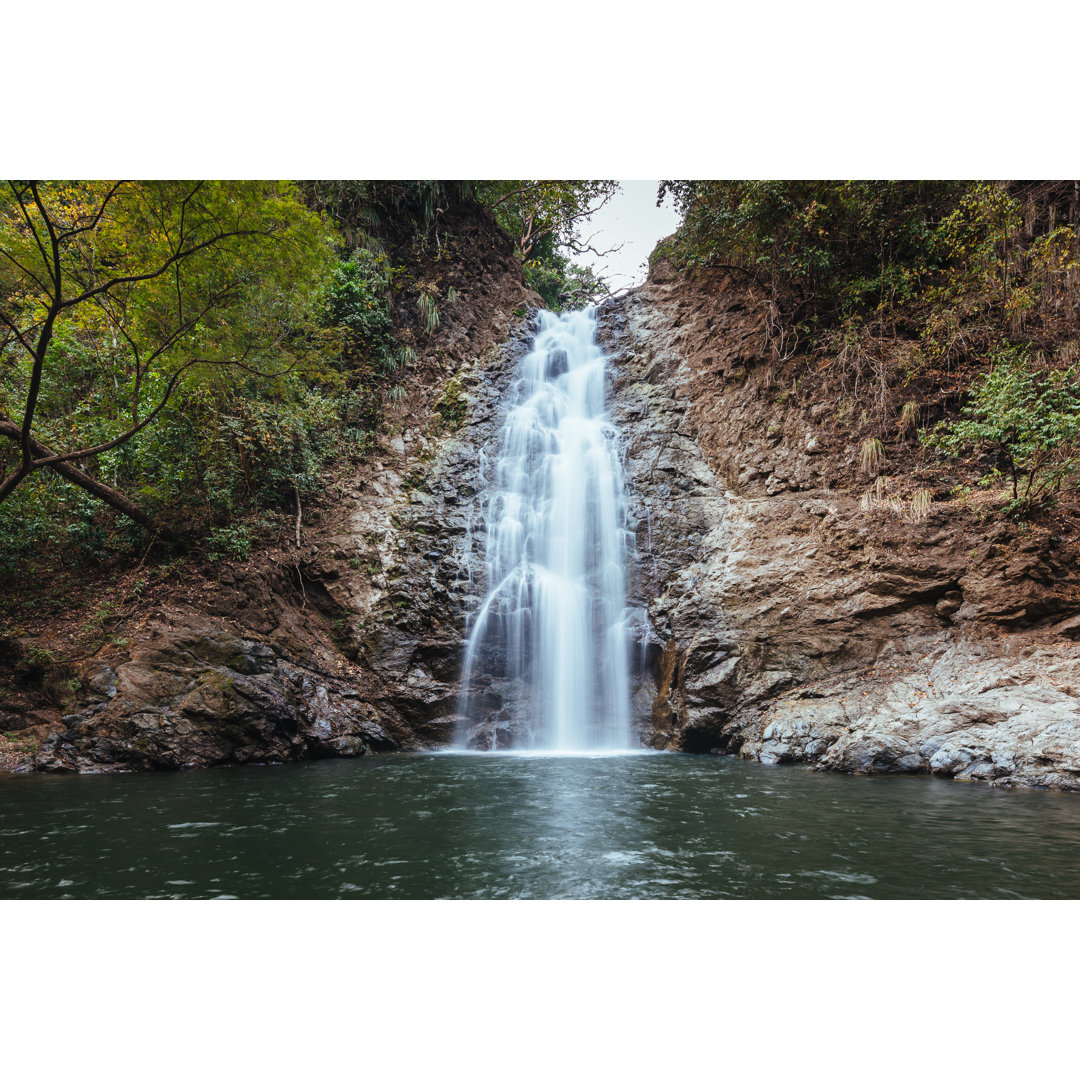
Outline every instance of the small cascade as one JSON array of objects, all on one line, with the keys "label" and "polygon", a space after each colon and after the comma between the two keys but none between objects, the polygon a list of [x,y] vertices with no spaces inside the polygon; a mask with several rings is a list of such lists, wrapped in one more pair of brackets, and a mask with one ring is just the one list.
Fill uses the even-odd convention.
[{"label": "small cascade", "polygon": [[[625,575],[627,559],[626,494],[616,431],[605,413],[605,353],[595,344],[596,309],[558,315],[542,311],[532,350],[524,359],[515,402],[503,427],[486,514],[486,595],[471,621],[463,671],[461,746],[508,748],[503,741],[536,749],[564,751],[628,749],[634,744],[631,733]],[[479,733],[476,700],[492,681],[515,690],[497,696],[503,708],[515,711],[514,722]]]}]

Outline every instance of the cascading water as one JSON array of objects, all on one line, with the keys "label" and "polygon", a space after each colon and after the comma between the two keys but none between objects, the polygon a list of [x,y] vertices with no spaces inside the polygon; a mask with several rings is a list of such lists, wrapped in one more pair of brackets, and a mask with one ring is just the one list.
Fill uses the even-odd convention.
[{"label": "cascading water", "polygon": [[[504,424],[486,518],[486,596],[472,620],[465,656],[459,745],[477,745],[476,686],[482,677],[514,689],[508,707],[518,713],[509,741],[545,750],[610,750],[631,748],[625,573],[627,554],[626,499],[616,431],[605,414],[605,355],[595,343],[596,309],[560,315],[541,312],[540,327],[517,384],[517,401]],[[496,749],[501,742],[498,724],[482,744]]]}]

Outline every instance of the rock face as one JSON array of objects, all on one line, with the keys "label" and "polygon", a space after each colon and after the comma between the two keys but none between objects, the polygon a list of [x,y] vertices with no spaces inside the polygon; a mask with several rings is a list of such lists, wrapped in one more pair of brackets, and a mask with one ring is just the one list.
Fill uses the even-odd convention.
[{"label": "rock face", "polygon": [[468,568],[482,556],[482,537],[472,535],[477,499],[486,486],[483,447],[497,437],[517,358],[531,340],[538,296],[523,285],[520,264],[506,239],[487,218],[456,223],[455,240],[436,268],[457,295],[409,376],[407,401],[395,407],[373,456],[324,495],[318,524],[306,523],[302,547],[289,545],[224,569],[204,568],[186,580],[147,591],[111,630],[109,641],[93,658],[54,665],[52,694],[32,658],[49,654],[36,642],[0,642],[0,660],[22,673],[27,692],[0,700],[0,729],[16,732],[15,740],[0,740],[0,767],[54,771],[123,771],[261,762],[436,747],[448,743],[455,721],[463,630],[472,595]]},{"label": "rock face", "polygon": [[307,547],[263,570],[242,566],[224,572],[200,601],[151,608],[139,624],[124,627],[133,645],[117,654],[73,666],[83,708],[64,716],[61,728],[42,726],[28,733],[43,738],[32,765],[38,770],[100,772],[249,763],[438,747],[450,741],[456,717],[463,634],[467,611],[475,602],[469,567],[483,563],[482,537],[474,528],[486,480],[485,447],[494,450],[517,360],[531,339],[534,314],[520,316],[510,329],[509,340],[463,362],[435,405],[452,403],[452,420],[427,435],[411,434],[389,440],[382,457],[357,476],[338,513]]},{"label": "rock face", "polygon": [[322,668],[308,667],[265,640],[243,636],[204,616],[187,613],[147,623],[130,655],[114,669],[104,662],[86,665],[84,676],[103,693],[104,701],[64,718],[66,729],[45,739],[37,764],[43,770],[102,772],[283,761],[294,757],[349,756],[407,745],[414,740],[406,728],[385,727],[351,682]]},{"label": "rock face", "polygon": [[[920,522],[861,506],[856,446],[847,444],[836,401],[792,388],[779,376],[767,323],[742,285],[729,279],[677,279],[660,271],[647,286],[603,306],[601,343],[613,354],[612,415],[622,430],[637,552],[628,585],[638,641],[634,702],[642,741],[653,748],[738,754],[768,763],[797,762],[856,772],[930,772],[967,780],[1080,789],[1080,599],[1074,554],[998,520],[981,525],[931,476],[925,481],[937,500]],[[29,710],[16,725],[42,742],[25,768],[92,771],[183,767],[426,748],[448,744],[458,717],[460,671],[467,616],[483,588],[483,499],[518,360],[532,339],[531,301],[510,254],[495,252],[468,318],[461,314],[423,375],[424,417],[386,435],[373,459],[341,487],[332,509],[298,549],[224,571],[182,602],[152,596],[123,627],[126,648],[112,647],[71,670],[76,706],[51,724]],[[512,723],[511,689],[477,680],[477,700],[490,728]]]},{"label": "rock face", "polygon": [[960,779],[1080,789],[1080,606],[1072,557],[1044,541],[1027,540],[1007,523],[981,526],[956,504],[935,504],[922,522],[904,521],[887,510],[864,510],[852,481],[857,448],[845,446],[825,422],[836,403],[808,400],[788,404],[773,382],[764,326],[735,282],[666,280],[662,276],[604,309],[602,317],[609,348],[618,352],[612,410],[626,437],[627,468],[634,487],[639,557],[635,593],[649,608],[643,647],[656,686],[649,714],[641,717],[643,742],[656,748],[736,753],[765,762],[811,762],[822,768],[861,772],[931,772]]},{"label": "rock face", "polygon": [[489,477],[519,358],[526,352],[534,332],[535,311],[520,320],[506,343],[462,365],[439,400],[452,403],[452,420],[439,438],[428,439],[407,467],[381,471],[365,484],[344,531],[329,540],[336,561],[319,569],[318,580],[337,610],[346,613],[340,643],[345,651],[379,686],[377,706],[382,716],[396,719],[415,735],[415,745],[431,747],[450,743],[458,718],[459,688],[467,616],[476,606],[484,560],[482,518]]}]

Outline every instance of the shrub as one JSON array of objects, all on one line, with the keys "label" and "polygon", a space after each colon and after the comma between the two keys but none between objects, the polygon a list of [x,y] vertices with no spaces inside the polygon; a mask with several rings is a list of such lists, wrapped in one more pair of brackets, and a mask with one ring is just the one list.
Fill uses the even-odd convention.
[{"label": "shrub", "polygon": [[1076,468],[1080,458],[1080,364],[1057,370],[1037,370],[1032,367],[1028,347],[1005,346],[997,351],[990,371],[979,376],[972,385],[963,420],[939,423],[927,441],[954,457],[966,450],[995,452],[998,463],[988,477],[1005,476],[1011,485],[1012,499],[1005,512],[1023,514],[1044,502]]},{"label": "shrub", "polygon": [[250,554],[252,543],[250,533],[243,523],[210,529],[209,538],[209,558],[213,562],[229,559],[243,560]]}]

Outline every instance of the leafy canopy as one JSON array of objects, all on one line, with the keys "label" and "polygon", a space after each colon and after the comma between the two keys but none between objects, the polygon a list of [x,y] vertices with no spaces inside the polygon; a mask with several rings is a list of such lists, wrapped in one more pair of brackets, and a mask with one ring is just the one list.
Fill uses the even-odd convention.
[{"label": "leafy canopy", "polygon": [[[64,501],[56,474],[145,525],[154,525],[135,503],[164,504],[195,478],[206,482],[212,448],[229,429],[228,417],[242,417],[257,430],[256,411],[242,404],[261,397],[305,415],[315,390],[297,381],[332,382],[337,333],[318,324],[334,256],[335,235],[320,216],[303,205],[288,182],[15,182],[0,188],[0,505],[25,481],[47,469],[51,478],[20,500],[16,516],[27,521],[45,504]],[[241,475],[252,476],[241,451]]]}]

